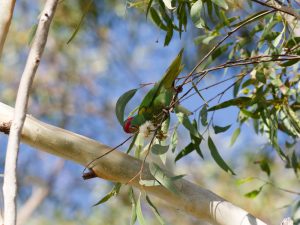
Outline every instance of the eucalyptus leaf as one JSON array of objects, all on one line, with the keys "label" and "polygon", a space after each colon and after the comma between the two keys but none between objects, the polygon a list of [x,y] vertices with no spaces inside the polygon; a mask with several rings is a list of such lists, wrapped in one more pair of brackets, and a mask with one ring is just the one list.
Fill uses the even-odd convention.
[{"label": "eucalyptus leaf", "polygon": [[257,197],[258,194],[262,191],[263,187],[262,185],[260,188],[249,192],[245,194],[245,197],[249,198],[253,198]]},{"label": "eucalyptus leaf", "polygon": [[154,144],[151,149],[151,152],[154,154],[159,155],[164,154],[168,151],[169,147],[170,146],[165,146],[157,144]]},{"label": "eucalyptus leaf", "polygon": [[155,206],[151,201],[149,197],[148,196],[147,194],[146,196],[146,200],[148,203],[152,211],[161,225],[165,225],[165,223],[160,215],[160,214],[158,210]]},{"label": "eucalyptus leaf", "polygon": [[146,225],[145,219],[142,212],[141,203],[141,194],[140,194],[137,201],[136,210],[137,219],[140,225]]},{"label": "eucalyptus leaf", "polygon": [[231,126],[232,125],[223,126],[225,127],[215,125],[214,127],[213,125],[213,127],[215,134],[222,133],[228,130]]},{"label": "eucalyptus leaf", "polygon": [[208,140],[208,146],[210,150],[212,156],[215,161],[219,166],[221,168],[225,171],[232,174],[232,175],[236,175],[235,174],[233,171],[226,163],[220,155],[213,141],[209,135]]},{"label": "eucalyptus leaf", "polygon": [[225,0],[211,0],[213,3],[217,5],[226,10],[228,10],[228,6]]},{"label": "eucalyptus leaf", "polygon": [[241,130],[240,131],[240,127],[236,129],[233,134],[231,138],[230,145],[231,146],[235,143],[239,135]]},{"label": "eucalyptus leaf", "polygon": [[130,90],[121,95],[117,101],[115,111],[117,118],[120,124],[123,126],[124,120],[124,114],[125,108],[127,104],[130,100],[135,94],[137,90],[138,89],[134,89]]},{"label": "eucalyptus leaf", "polygon": [[174,183],[171,178],[166,175],[157,164],[151,162],[149,166],[150,172],[160,184],[172,192],[176,194],[178,194],[178,191]]},{"label": "eucalyptus leaf", "polygon": [[131,215],[130,225],[134,225],[136,221],[137,217],[136,210],[136,201],[134,195],[133,189],[131,187],[130,189],[129,195],[130,201],[132,206]]}]

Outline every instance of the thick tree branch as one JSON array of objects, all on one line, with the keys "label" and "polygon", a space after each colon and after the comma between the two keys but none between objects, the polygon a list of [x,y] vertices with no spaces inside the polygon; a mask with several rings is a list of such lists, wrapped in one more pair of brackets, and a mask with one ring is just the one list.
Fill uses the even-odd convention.
[{"label": "thick tree branch", "polygon": [[25,68],[22,75],[17,96],[15,111],[11,126],[7,148],[5,164],[4,179],[3,189],[4,197],[4,225],[16,225],[16,196],[17,188],[16,167],[18,156],[20,137],[26,114],[29,92],[45,46],[47,39],[49,29],[58,1],[59,0],[48,0],[41,15],[34,40],[28,56]]},{"label": "thick tree branch", "polygon": [[[130,184],[163,200],[168,204],[173,207],[201,219],[217,225],[265,225],[265,223],[238,207],[218,196],[210,191],[200,187],[184,179],[177,180],[175,184],[180,192],[180,194],[176,195],[161,186],[146,187],[139,184],[139,178],[133,180]],[[84,166],[97,157],[110,150],[111,148],[88,138],[57,127],[52,126],[39,121],[30,116],[27,116],[22,133],[22,141],[38,149],[63,158],[74,161]],[[117,182],[126,183],[137,174],[141,167],[141,161],[117,150],[95,162],[93,169],[98,177],[108,180]],[[6,105],[0,103],[0,125],[9,122],[12,117],[13,109]],[[142,175],[142,179],[150,180],[154,179],[150,173],[148,165],[146,162]]]},{"label": "thick tree branch", "polygon": [[1,57],[4,44],[8,33],[11,22],[12,17],[15,4],[15,0],[2,0],[4,1],[0,1],[0,57]]}]

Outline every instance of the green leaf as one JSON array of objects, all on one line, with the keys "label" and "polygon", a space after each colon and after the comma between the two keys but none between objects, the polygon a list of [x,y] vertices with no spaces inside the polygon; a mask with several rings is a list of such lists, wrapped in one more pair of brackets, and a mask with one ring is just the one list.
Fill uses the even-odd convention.
[{"label": "green leaf", "polygon": [[168,46],[173,36],[173,28],[172,28],[168,30],[165,37],[164,46]]},{"label": "green leaf", "polygon": [[245,197],[249,198],[253,198],[257,197],[258,194],[262,191],[263,187],[262,185],[260,188],[249,192],[245,194]]},{"label": "green leaf", "polygon": [[246,177],[248,178],[238,179],[236,182],[237,185],[241,185],[249,182],[251,182],[255,179],[252,177]]},{"label": "green leaf", "polygon": [[201,17],[201,12],[203,5],[202,0],[199,0],[195,2],[192,6],[190,12],[191,18],[194,24],[197,28],[205,28],[205,23],[203,19]]},{"label": "green leaf", "polygon": [[170,148],[172,152],[174,152],[177,146],[178,140],[178,133],[177,135],[178,124],[177,124],[174,129],[174,131],[171,137],[171,141]]},{"label": "green leaf", "polygon": [[107,201],[112,197],[118,194],[120,190],[121,186],[121,183],[116,183],[110,192],[101,199],[96,203],[92,206],[96,206],[101,204]]},{"label": "green leaf", "polygon": [[187,155],[195,150],[194,145],[191,143],[190,143],[180,151],[177,155],[175,159],[175,162],[182,158],[183,157]]},{"label": "green leaf", "polygon": [[207,126],[208,125],[207,116],[207,105],[204,105],[201,110],[200,113],[201,119],[201,123],[203,126]]},{"label": "green leaf", "polygon": [[204,139],[203,138],[195,127],[196,126],[193,126],[189,119],[186,115],[183,115],[182,123],[185,128],[190,132],[190,134],[200,139]]},{"label": "green leaf", "polygon": [[271,171],[269,166],[266,160],[262,160],[259,162],[261,170],[265,172],[269,177],[271,175]]},{"label": "green leaf", "polygon": [[136,221],[137,217],[136,210],[136,201],[134,197],[134,193],[132,188],[130,188],[129,196],[130,200],[132,206],[131,215],[130,225],[134,225]]},{"label": "green leaf", "polygon": [[168,31],[168,29],[163,23],[163,22],[160,17],[156,10],[152,7],[150,9],[150,14],[153,21],[159,28],[163,30]]},{"label": "green leaf", "polygon": [[215,125],[214,127],[213,125],[213,127],[215,134],[221,133],[227,131],[231,126],[232,125],[223,126],[225,127]]},{"label": "green leaf", "polygon": [[120,124],[123,126],[124,120],[124,114],[125,108],[127,104],[130,100],[135,94],[137,90],[138,89],[133,89],[131,90],[126,92],[122,95],[121,95],[117,101],[115,111],[117,118]]},{"label": "green leaf", "polygon": [[146,19],[148,17],[149,11],[152,5],[153,0],[150,0],[147,6],[146,13]]},{"label": "green leaf", "polygon": [[145,186],[149,187],[156,186],[160,186],[160,183],[156,180],[139,180],[139,184]]},{"label": "green leaf", "polygon": [[160,215],[159,211],[157,209],[154,204],[153,204],[148,196],[149,195],[146,195],[146,199],[152,211],[161,225],[165,225],[165,224],[161,216]]},{"label": "green leaf", "polygon": [[235,174],[233,171],[226,163],[220,155],[213,141],[209,135],[208,140],[208,146],[210,150],[212,156],[215,161],[219,166],[221,168],[225,171],[232,174],[232,175],[236,175]]},{"label": "green leaf", "polygon": [[137,202],[136,211],[137,219],[140,225],[146,225],[146,223],[142,212],[141,205],[141,194],[140,194]]},{"label": "green leaf", "polygon": [[211,0],[213,3],[217,5],[226,10],[228,10],[228,6],[225,0]]},{"label": "green leaf", "polygon": [[153,154],[160,155],[164,154],[168,151],[169,147],[170,146],[163,146],[158,144],[154,144],[151,149],[151,151]]},{"label": "green leaf", "polygon": [[300,166],[297,159],[296,151],[294,150],[292,154],[291,160],[292,166],[293,169],[296,175],[298,174],[298,170],[300,169]]},{"label": "green leaf", "polygon": [[240,127],[236,129],[233,134],[231,138],[230,146],[232,146],[236,141],[239,135],[241,130],[240,131]]},{"label": "green leaf", "polygon": [[215,106],[209,108],[208,111],[213,111],[225,108],[232,106],[243,107],[249,104],[252,99],[253,98],[247,97],[237,97],[239,98],[230,99],[232,100],[225,101]]},{"label": "green leaf", "polygon": [[83,22],[85,17],[89,10],[93,2],[93,0],[90,0],[87,4],[84,10],[80,20],[77,26],[72,34],[70,38],[67,42],[68,45],[72,40],[73,40],[80,29],[81,26]]},{"label": "green leaf", "polygon": [[169,9],[172,10],[176,8],[174,7],[172,7],[172,1],[170,0],[163,0],[164,5]]},{"label": "green leaf", "polygon": [[151,162],[149,166],[150,172],[159,183],[166,188],[172,192],[176,194],[178,194],[178,191],[174,183],[171,178],[166,175],[157,164]]}]

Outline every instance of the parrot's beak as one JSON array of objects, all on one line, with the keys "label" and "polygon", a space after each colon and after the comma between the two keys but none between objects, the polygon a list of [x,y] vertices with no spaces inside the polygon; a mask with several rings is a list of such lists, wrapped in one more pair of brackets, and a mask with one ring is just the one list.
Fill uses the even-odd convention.
[{"label": "parrot's beak", "polygon": [[126,133],[136,133],[134,132],[138,131],[138,127],[134,126],[132,126],[131,122],[133,118],[134,117],[128,117],[124,122],[123,128]]}]

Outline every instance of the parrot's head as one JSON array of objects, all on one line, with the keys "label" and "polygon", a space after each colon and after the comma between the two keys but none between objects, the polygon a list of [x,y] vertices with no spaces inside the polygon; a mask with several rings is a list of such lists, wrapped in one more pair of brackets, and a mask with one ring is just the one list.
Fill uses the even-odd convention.
[{"label": "parrot's head", "polygon": [[132,119],[133,121],[134,117],[128,117],[124,122],[123,128],[126,133],[134,133],[139,130],[138,126],[136,126],[132,124]]}]

